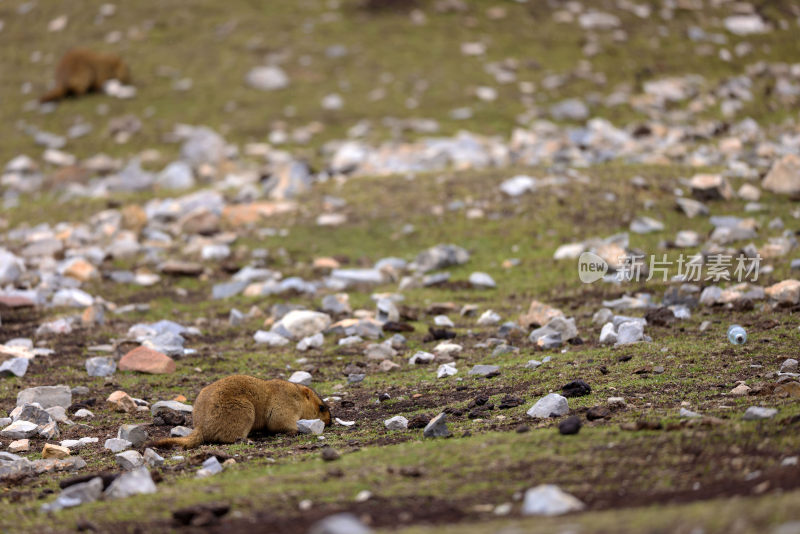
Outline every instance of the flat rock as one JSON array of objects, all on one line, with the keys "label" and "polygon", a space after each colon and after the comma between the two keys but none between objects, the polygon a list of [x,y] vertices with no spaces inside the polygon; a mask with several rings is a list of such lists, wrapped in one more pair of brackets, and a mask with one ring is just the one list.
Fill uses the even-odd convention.
[{"label": "flat rock", "polygon": [[153,416],[159,415],[163,411],[172,410],[186,414],[191,414],[193,410],[193,406],[172,400],[167,400],[165,401],[158,401],[151,406],[151,412]]},{"label": "flat rock", "polygon": [[125,371],[132,371],[153,374],[170,374],[176,371],[176,365],[173,359],[162,353],[146,347],[141,346],[125,354],[120,360],[119,365],[119,369]]},{"label": "flat rock", "polygon": [[777,409],[754,406],[750,406],[746,411],[743,417],[744,420],[752,421],[753,420],[769,419],[773,417],[778,413]]},{"label": "flat rock", "polygon": [[491,374],[499,373],[500,367],[496,365],[480,365],[480,364],[472,367],[469,372],[469,375],[484,376],[493,375]]},{"label": "flat rock", "polygon": [[39,425],[28,421],[19,420],[12,423],[0,431],[0,436],[12,439],[20,439],[33,437],[37,435],[39,431]]},{"label": "flat rock", "polygon": [[28,404],[37,403],[44,409],[56,406],[61,406],[67,409],[72,403],[72,395],[70,387],[65,385],[59,385],[55,386],[42,386],[25,389],[19,392],[17,396],[17,406]]}]

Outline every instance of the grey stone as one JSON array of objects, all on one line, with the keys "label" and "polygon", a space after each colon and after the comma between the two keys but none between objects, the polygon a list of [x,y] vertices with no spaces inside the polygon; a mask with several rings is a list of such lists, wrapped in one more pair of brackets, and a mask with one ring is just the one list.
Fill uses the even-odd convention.
[{"label": "grey stone", "polygon": [[630,225],[630,231],[639,234],[644,234],[661,231],[664,229],[664,224],[654,219],[644,216],[634,218]]},{"label": "grey stone", "polygon": [[388,298],[380,298],[376,304],[377,314],[376,319],[383,323],[390,321],[399,321],[400,315],[398,310],[393,300]]},{"label": "grey stone", "polygon": [[527,415],[534,418],[540,418],[559,417],[569,413],[569,408],[567,398],[555,393],[551,393],[540,399],[527,411]]},{"label": "grey stone", "polygon": [[380,284],[384,282],[384,275],[380,270],[374,269],[334,269],[331,273],[331,278],[345,283],[346,284]]},{"label": "grey stone", "polygon": [[122,469],[128,471],[144,465],[144,459],[138,451],[132,450],[129,450],[122,452],[115,455],[115,459]]},{"label": "grey stone", "polygon": [[288,313],[272,326],[270,331],[291,339],[301,339],[324,331],[331,323],[331,319],[329,315],[318,312],[306,310],[293,310]]},{"label": "grey stone", "polygon": [[445,378],[457,374],[457,369],[454,365],[450,364],[441,364],[437,370],[437,378]]},{"label": "grey stone", "polygon": [[242,292],[248,286],[247,282],[235,281],[227,282],[216,284],[212,287],[212,299],[217,300],[230,298]]},{"label": "grey stone", "polygon": [[408,428],[408,421],[406,417],[400,416],[395,416],[384,421],[385,428],[389,430],[404,430]]},{"label": "grey stone", "polygon": [[125,498],[137,494],[151,494],[157,491],[156,487],[147,468],[143,466],[141,466],[122,474],[114,480],[104,492],[105,497],[111,499]]},{"label": "grey stone", "polygon": [[310,386],[312,382],[312,375],[305,371],[297,371],[292,374],[287,381],[294,383],[301,384],[301,385]]},{"label": "grey stone", "polygon": [[478,319],[476,324],[480,326],[488,326],[495,325],[501,321],[502,317],[498,314],[492,310],[487,310]]},{"label": "grey stone", "polygon": [[17,396],[17,406],[34,403],[38,403],[43,409],[49,408],[53,406],[61,406],[67,409],[72,403],[72,396],[70,387],[62,384],[55,386],[42,386],[26,389],[19,392]]},{"label": "grey stone", "polygon": [[21,439],[33,437],[38,434],[39,430],[38,424],[27,421],[21,420],[12,423],[8,426],[0,430],[0,436],[12,439]]},{"label": "grey stone", "polygon": [[193,406],[176,401],[169,400],[165,401],[158,401],[151,406],[151,412],[154,417],[162,411],[167,410],[173,410],[187,414],[191,414],[193,410]]},{"label": "grey stone", "polygon": [[326,295],[322,300],[322,310],[327,313],[333,315],[346,314],[352,311],[349,304],[349,299],[347,298],[347,294],[334,294]]},{"label": "grey stone", "polygon": [[486,376],[495,373],[499,372],[500,367],[496,365],[476,365],[469,371],[469,375]]},{"label": "grey stone", "polygon": [[473,272],[469,278],[469,282],[473,287],[482,288],[496,288],[496,283],[489,274],[482,272]]},{"label": "grey stone", "polygon": [[623,345],[637,342],[643,340],[644,336],[643,325],[639,322],[625,322],[620,324],[617,333],[617,345]]},{"label": "grey stone", "polygon": [[146,448],[144,453],[143,458],[146,464],[152,467],[158,467],[163,465],[165,461],[164,458],[157,454],[154,450],[150,448]]},{"label": "grey stone", "polygon": [[367,358],[371,360],[376,360],[380,361],[391,358],[397,355],[397,351],[387,344],[383,343],[374,343],[368,345],[365,350],[364,353]]},{"label": "grey stone", "polygon": [[85,367],[89,376],[98,377],[107,377],[113,375],[117,367],[116,361],[112,358],[99,356],[97,357],[88,358],[85,362]]},{"label": "grey stone", "polygon": [[130,448],[133,444],[131,442],[125,439],[115,438],[108,438],[104,444],[104,448],[116,453],[123,451]]},{"label": "grey stone", "polygon": [[743,417],[744,420],[752,421],[753,420],[769,419],[773,417],[778,413],[777,409],[754,406],[750,406],[746,411]]},{"label": "grey stone", "polygon": [[156,181],[158,185],[166,189],[173,189],[178,190],[191,188],[195,186],[195,181],[192,169],[190,165],[183,161],[174,161],[166,166],[157,176]]},{"label": "grey stone", "polygon": [[229,324],[232,326],[238,326],[242,324],[245,319],[245,315],[240,311],[234,308],[230,310],[229,317]]},{"label": "grey stone", "polygon": [[202,478],[214,475],[219,473],[223,471],[223,466],[219,462],[216,456],[211,456],[203,462],[201,469],[199,469],[196,475],[198,478]]},{"label": "grey stone", "polygon": [[302,339],[298,342],[296,347],[298,351],[305,351],[314,348],[319,348],[323,346],[324,342],[323,333],[319,332],[311,336],[306,337]]},{"label": "grey stone", "polygon": [[190,134],[184,142],[181,148],[181,158],[193,166],[197,167],[205,163],[216,164],[224,158],[225,152],[225,141],[221,136],[209,128],[205,127],[193,128]]},{"label": "grey stone", "polygon": [[444,437],[444,438],[452,436],[452,432],[447,428],[447,417],[445,413],[439,413],[437,416],[430,420],[423,430],[423,436],[430,438]]},{"label": "grey stone", "polygon": [[699,413],[689,410],[685,408],[681,408],[679,412],[679,417],[684,418],[698,418],[702,416]]},{"label": "grey stone", "polygon": [[22,357],[17,357],[5,361],[0,364],[0,376],[8,376],[13,375],[19,377],[24,376],[27,371],[30,359]]},{"label": "grey stone", "polygon": [[423,364],[431,362],[435,359],[435,355],[424,351],[419,351],[413,355],[409,360],[409,364],[414,365],[419,364]]},{"label": "grey stone", "polygon": [[271,347],[277,347],[287,345],[290,340],[276,333],[259,330],[254,336],[254,341],[258,344],[265,344]]},{"label": "grey stone", "polygon": [[604,324],[601,330],[599,341],[602,344],[614,344],[617,342],[618,338],[616,331],[614,327],[613,323],[609,322]]},{"label": "grey stone", "polygon": [[709,215],[709,208],[701,202],[690,198],[680,197],[676,198],[677,205],[687,217],[692,218],[696,216],[705,215]]},{"label": "grey stone", "polygon": [[119,439],[126,440],[130,442],[132,446],[137,448],[145,443],[149,437],[146,430],[145,425],[127,424],[119,426],[117,437]]},{"label": "grey stone", "polygon": [[64,489],[54,501],[42,505],[41,510],[44,512],[53,512],[87,503],[96,501],[102,496],[103,490],[103,481],[101,477],[96,477],[86,482],[71,485]]},{"label": "grey stone", "polygon": [[589,117],[589,109],[583,101],[576,99],[566,99],[550,107],[550,115],[556,120],[563,120],[582,121]]},{"label": "grey stone", "polygon": [[423,273],[456,265],[460,265],[465,263],[469,260],[470,254],[464,249],[454,245],[440,244],[420,253],[416,258],[413,264],[416,270]]},{"label": "grey stone", "polygon": [[185,437],[192,433],[192,429],[184,426],[176,426],[170,429],[170,437]]},{"label": "grey stone", "polygon": [[318,419],[309,420],[305,419],[300,419],[297,423],[297,428],[300,433],[306,434],[310,434],[319,435],[323,433],[325,424],[322,420]]}]

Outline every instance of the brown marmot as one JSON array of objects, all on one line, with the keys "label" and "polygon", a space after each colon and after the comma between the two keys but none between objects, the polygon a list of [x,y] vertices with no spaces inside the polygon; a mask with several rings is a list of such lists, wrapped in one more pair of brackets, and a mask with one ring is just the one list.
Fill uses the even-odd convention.
[{"label": "brown marmot", "polygon": [[266,430],[270,432],[293,434],[297,432],[297,420],[302,419],[320,419],[328,426],[331,422],[331,413],[326,403],[309,387],[279,379],[265,380],[243,375],[233,375],[217,381],[203,388],[198,395],[193,410],[193,432],[184,438],[169,438],[156,441],[152,445],[157,447],[168,446],[195,447],[204,443],[232,443],[245,438],[254,430]]},{"label": "brown marmot", "polygon": [[69,51],[62,57],[56,68],[56,82],[55,87],[40,98],[41,103],[59,100],[70,95],[79,96],[92,91],[100,91],[105,83],[114,78],[125,84],[129,84],[131,80],[130,70],[126,63],[117,55],[96,53],[90,50],[77,48]]}]

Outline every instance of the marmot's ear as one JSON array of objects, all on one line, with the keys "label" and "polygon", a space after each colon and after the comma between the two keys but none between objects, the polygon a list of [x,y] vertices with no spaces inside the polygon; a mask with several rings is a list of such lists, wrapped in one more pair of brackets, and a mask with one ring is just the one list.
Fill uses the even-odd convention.
[{"label": "marmot's ear", "polygon": [[303,393],[306,398],[311,399],[312,399],[312,391],[307,387],[303,387]]}]

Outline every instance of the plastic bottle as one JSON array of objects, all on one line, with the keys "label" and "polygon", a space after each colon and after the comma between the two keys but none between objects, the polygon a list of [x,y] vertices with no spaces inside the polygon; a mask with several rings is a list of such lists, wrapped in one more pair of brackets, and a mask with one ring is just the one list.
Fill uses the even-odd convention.
[{"label": "plastic bottle", "polygon": [[744,344],[747,339],[747,334],[744,328],[739,325],[734,324],[729,327],[728,332],[728,338],[731,343],[737,345]]}]

